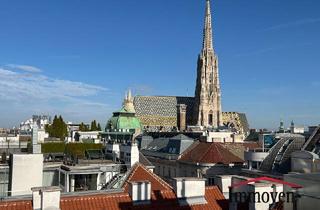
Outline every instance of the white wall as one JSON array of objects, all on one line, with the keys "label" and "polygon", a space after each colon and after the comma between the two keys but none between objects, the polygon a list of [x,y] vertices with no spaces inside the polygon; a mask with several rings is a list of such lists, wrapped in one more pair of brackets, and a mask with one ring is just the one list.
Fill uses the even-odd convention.
[{"label": "white wall", "polygon": [[291,154],[291,170],[292,172],[309,173],[316,172],[320,172],[320,161],[319,156],[311,152],[305,151],[296,151]]},{"label": "white wall", "polygon": [[124,154],[122,155],[124,156],[119,158],[122,158],[125,162],[125,164],[132,166],[137,162],[139,162],[139,152],[138,147],[136,143],[132,143],[132,145],[121,145],[120,148],[120,153]]},{"label": "white wall", "polygon": [[[320,205],[320,200],[319,196],[320,192],[320,173],[313,173],[311,174],[288,174],[284,175],[284,181],[288,182],[295,183],[302,186],[302,188],[297,191],[300,196],[298,199],[297,206],[297,210],[319,209]],[[293,209],[293,206],[291,202],[290,203],[284,202],[284,210],[289,210]],[[284,189],[284,193],[289,192],[293,190],[289,187],[285,186]]]},{"label": "white wall", "polygon": [[38,143],[43,143],[45,138],[48,138],[49,136],[48,132],[47,134],[44,129],[38,129]]},{"label": "white wall", "polygon": [[12,171],[11,182],[11,196],[22,195],[31,194],[31,188],[34,187],[42,186],[43,172],[43,154],[14,154],[11,156],[12,160],[12,165],[10,166]]},{"label": "white wall", "polygon": [[207,135],[207,142],[233,142],[233,136],[232,138],[233,133],[231,132],[208,132]]},{"label": "white wall", "polygon": [[214,177],[214,184],[217,185],[222,192],[226,199],[230,198],[229,197],[229,186],[231,186],[231,180],[232,176],[228,175],[222,175]]}]

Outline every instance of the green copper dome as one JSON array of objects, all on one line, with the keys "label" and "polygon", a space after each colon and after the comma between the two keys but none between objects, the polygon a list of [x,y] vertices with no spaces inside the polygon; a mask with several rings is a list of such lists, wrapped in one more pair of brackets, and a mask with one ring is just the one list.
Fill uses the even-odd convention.
[{"label": "green copper dome", "polygon": [[127,111],[124,107],[120,111],[116,112],[114,112],[112,117],[109,120],[107,124],[107,129],[111,130],[116,129],[126,129],[132,131],[141,130],[142,127],[140,121],[136,116],[135,118],[135,114],[136,113]]}]

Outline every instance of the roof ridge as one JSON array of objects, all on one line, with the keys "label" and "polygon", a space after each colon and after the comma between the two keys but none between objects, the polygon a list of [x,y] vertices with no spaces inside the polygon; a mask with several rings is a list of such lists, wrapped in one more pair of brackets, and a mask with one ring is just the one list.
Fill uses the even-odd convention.
[{"label": "roof ridge", "polygon": [[[222,148],[222,150],[226,149],[221,146],[223,145],[218,145],[220,146],[219,149],[217,145],[219,144],[215,144],[215,147],[217,151],[218,152],[220,157],[222,156],[220,149]],[[227,151],[230,153],[231,153],[228,149]],[[224,161],[223,158],[222,160]]]},{"label": "roof ridge", "polygon": [[218,143],[219,147],[223,150],[229,153],[229,155],[230,155],[234,156],[232,157],[238,159],[242,161],[243,161],[242,158],[239,157],[229,150],[229,149],[222,146],[222,143]]},{"label": "roof ridge", "polygon": [[200,144],[200,142],[199,141],[195,141],[195,142],[190,145],[192,146],[190,146],[182,153],[178,159],[178,160],[182,158],[188,153],[192,151],[196,146]]},{"label": "roof ridge", "polygon": [[215,143],[210,143],[210,145],[207,149],[206,152],[204,152],[200,159],[202,162],[203,158],[208,154],[209,151],[210,153],[212,145],[213,144]]},{"label": "roof ridge", "polygon": [[125,188],[127,183],[127,180],[132,177],[134,173],[132,172],[135,172],[137,169],[137,164],[139,163],[135,163],[130,169],[131,170],[127,171],[128,175],[128,177],[124,180],[122,185],[121,188]]},{"label": "roof ridge", "polygon": [[173,189],[170,185],[154,173],[147,169],[146,167],[139,163],[139,167],[140,165],[146,172],[152,176],[158,181],[165,187],[170,189],[171,190]]},{"label": "roof ridge", "polygon": [[166,188],[166,190],[171,190],[173,189],[168,183],[163,180],[158,176],[149,170],[142,164],[138,162],[134,164],[132,168],[134,168],[130,173],[130,174],[125,181],[123,186],[121,187],[124,188],[125,188],[128,183],[128,181],[134,174],[136,170],[140,167],[146,172],[159,182],[162,186]]}]

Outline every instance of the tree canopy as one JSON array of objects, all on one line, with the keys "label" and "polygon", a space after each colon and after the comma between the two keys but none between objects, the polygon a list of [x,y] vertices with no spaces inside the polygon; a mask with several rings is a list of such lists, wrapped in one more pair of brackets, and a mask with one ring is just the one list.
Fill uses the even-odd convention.
[{"label": "tree canopy", "polygon": [[45,129],[49,134],[50,137],[60,138],[60,140],[64,141],[64,138],[68,136],[67,125],[64,121],[61,115],[59,117],[56,115],[55,114],[53,121],[51,125],[46,125]]},{"label": "tree canopy", "polygon": [[87,125],[82,122],[81,122],[79,126],[79,131],[89,131],[90,130],[88,125]]}]

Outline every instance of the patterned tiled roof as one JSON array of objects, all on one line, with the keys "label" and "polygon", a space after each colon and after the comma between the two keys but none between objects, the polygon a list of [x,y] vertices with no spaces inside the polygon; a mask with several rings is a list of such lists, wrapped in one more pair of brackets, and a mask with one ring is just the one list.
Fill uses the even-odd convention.
[{"label": "patterned tiled roof", "polygon": [[184,162],[199,163],[209,164],[212,163],[212,164],[219,163],[227,164],[234,163],[241,163],[245,162],[243,160],[232,153],[227,149],[223,147],[221,143],[215,143],[199,142],[195,142],[190,148],[186,150],[186,152],[182,154],[181,158],[179,160]]},{"label": "patterned tiled roof", "polygon": [[[193,113],[195,101],[194,97],[168,96],[134,96],[134,106],[136,111],[136,115],[144,126],[157,127],[162,126],[166,128],[170,128],[177,127],[177,104],[183,104],[187,105],[186,114],[187,125],[193,125]],[[247,133],[249,132],[249,125],[245,114],[236,112],[223,112],[223,124],[227,125],[231,123],[235,124],[237,129],[242,132]]]},{"label": "patterned tiled roof", "polygon": [[[60,206],[61,210],[131,210],[137,209],[144,210],[150,209],[159,210],[165,209],[168,210],[217,210],[226,209],[226,201],[223,195],[216,186],[206,187],[205,192],[205,198],[207,202],[206,204],[200,204],[188,206],[180,206],[175,194],[172,188],[158,176],[154,174],[142,165],[138,163],[139,164],[134,165],[128,178],[124,186],[124,192],[106,193],[86,195],[67,197],[69,196],[62,197],[60,201]],[[152,194],[150,204],[134,205],[128,191],[128,181],[140,181],[142,180],[147,180],[151,182]],[[0,210],[32,210],[32,203],[29,199],[28,201],[20,201],[0,202]]]},{"label": "patterned tiled roof", "polygon": [[134,96],[134,105],[136,112],[136,116],[140,117],[142,122],[146,117],[153,117],[151,116],[157,117],[160,119],[168,119],[166,120],[175,119],[170,121],[172,125],[170,126],[177,126],[177,104],[183,104],[187,105],[187,121],[189,125],[192,121],[192,117],[194,102],[194,97],[190,97],[168,96]]}]

